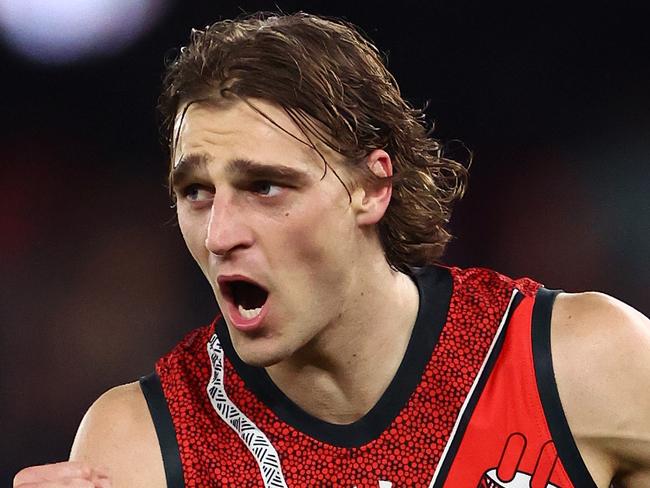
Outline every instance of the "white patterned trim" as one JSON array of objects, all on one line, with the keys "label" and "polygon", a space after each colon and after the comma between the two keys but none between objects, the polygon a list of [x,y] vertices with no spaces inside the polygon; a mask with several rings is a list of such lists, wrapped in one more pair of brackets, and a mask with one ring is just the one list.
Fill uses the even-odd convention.
[{"label": "white patterned trim", "polygon": [[227,395],[224,386],[223,349],[215,333],[208,342],[207,348],[212,367],[212,376],[207,387],[207,393],[213,407],[224,422],[236,432],[254,457],[259,466],[265,488],[287,488],[278,454],[274,447],[264,433],[247,417],[237,408]]}]

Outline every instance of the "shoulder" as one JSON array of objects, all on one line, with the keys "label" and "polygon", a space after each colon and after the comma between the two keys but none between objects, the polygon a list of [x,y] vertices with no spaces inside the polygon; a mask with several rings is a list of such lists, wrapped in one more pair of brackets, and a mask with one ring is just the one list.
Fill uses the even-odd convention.
[{"label": "shoulder", "polygon": [[98,398],[85,415],[80,425],[71,451],[70,460],[85,462],[93,466],[106,466],[110,472],[114,487],[165,486],[164,472],[160,450],[155,430],[146,401],[138,383],[135,382],[113,388]]},{"label": "shoulder", "polygon": [[475,267],[466,268],[452,267],[443,267],[449,270],[454,282],[454,287],[470,289],[473,294],[481,294],[490,295],[503,292],[509,294],[515,288],[526,296],[534,296],[541,285],[528,277],[512,278],[489,268]]},{"label": "shoulder", "polygon": [[[650,476],[650,321],[640,313],[622,302],[602,293],[589,292],[576,294],[561,293],[554,303],[551,326],[552,356],[557,385],[564,410],[572,432],[581,451],[591,453],[591,459],[622,477]],[[629,484],[629,486],[646,486],[642,484]]]}]

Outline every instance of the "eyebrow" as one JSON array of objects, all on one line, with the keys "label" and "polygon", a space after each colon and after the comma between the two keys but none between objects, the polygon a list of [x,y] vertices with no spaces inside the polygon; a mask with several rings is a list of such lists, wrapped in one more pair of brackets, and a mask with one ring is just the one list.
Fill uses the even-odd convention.
[{"label": "eyebrow", "polygon": [[208,158],[206,154],[201,153],[197,154],[181,155],[178,161],[173,164],[169,177],[170,188],[177,188],[183,185],[186,180],[190,179],[191,175],[196,173],[204,169],[208,162]]},{"label": "eyebrow", "polygon": [[[264,163],[245,158],[237,158],[226,162],[225,173],[235,179],[262,179],[279,180],[283,182],[289,182],[300,185],[308,182],[310,178],[307,172],[285,165]],[[209,155],[202,153],[182,155],[178,161],[174,166],[170,174],[170,183],[173,188],[178,188],[188,179],[190,179],[192,175],[205,169],[210,161]]]}]

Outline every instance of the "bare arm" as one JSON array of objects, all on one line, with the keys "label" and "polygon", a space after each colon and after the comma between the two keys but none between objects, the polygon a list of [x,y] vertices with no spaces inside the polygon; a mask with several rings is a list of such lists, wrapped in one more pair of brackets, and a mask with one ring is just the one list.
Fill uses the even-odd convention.
[{"label": "bare arm", "polygon": [[84,417],[77,432],[70,456],[70,462],[31,467],[19,472],[14,481],[14,487],[31,488],[68,486],[96,488],[108,486],[112,488],[164,488],[166,483],[160,450],[154,427],[143,395],[137,382],[110,389],[93,404]]},{"label": "bare arm", "polygon": [[598,486],[608,486],[612,478],[616,486],[633,488],[650,487],[650,321],[637,311],[617,300],[600,293],[563,294],[558,297],[553,312],[552,329],[553,361],[558,388],[566,416],[579,449]]}]

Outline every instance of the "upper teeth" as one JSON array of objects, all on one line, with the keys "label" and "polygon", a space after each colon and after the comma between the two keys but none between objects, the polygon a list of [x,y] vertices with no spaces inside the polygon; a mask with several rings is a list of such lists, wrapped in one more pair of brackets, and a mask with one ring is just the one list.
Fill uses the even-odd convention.
[{"label": "upper teeth", "polygon": [[259,315],[262,309],[262,307],[257,308],[249,310],[244,308],[241,304],[238,307],[238,308],[240,315],[244,317],[245,318],[250,319],[254,318]]}]

